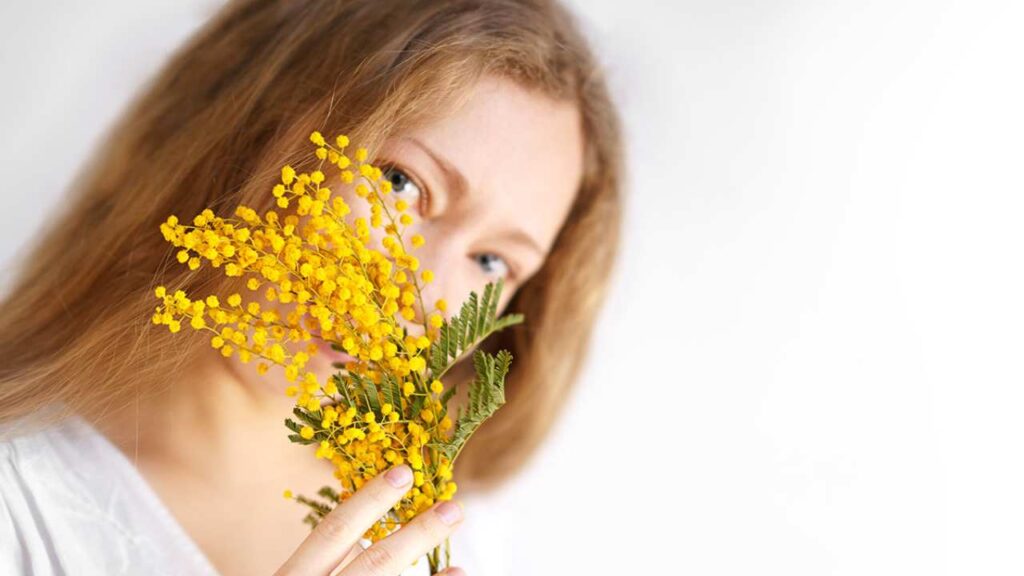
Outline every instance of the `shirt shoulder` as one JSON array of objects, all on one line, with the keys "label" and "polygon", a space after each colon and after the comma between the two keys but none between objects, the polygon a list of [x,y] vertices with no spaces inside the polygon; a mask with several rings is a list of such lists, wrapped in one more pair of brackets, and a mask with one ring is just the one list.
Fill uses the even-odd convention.
[{"label": "shirt shoulder", "polygon": [[0,574],[55,574],[67,572],[67,556],[55,548],[55,511],[52,507],[56,495],[55,487],[59,478],[52,474],[54,454],[52,448],[52,429],[27,430],[27,421],[21,420],[0,424]]},{"label": "shirt shoulder", "polygon": [[138,472],[109,441],[78,416],[73,416],[54,424],[30,431],[24,422],[0,423],[0,574],[217,574],[189,541],[148,487]]}]

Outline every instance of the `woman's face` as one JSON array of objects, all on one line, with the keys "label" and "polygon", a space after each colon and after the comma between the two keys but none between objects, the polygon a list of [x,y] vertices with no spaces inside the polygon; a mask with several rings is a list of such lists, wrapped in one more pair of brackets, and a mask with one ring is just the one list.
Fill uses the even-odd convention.
[{"label": "woman's face", "polygon": [[[423,302],[430,310],[440,297],[448,302],[448,317],[456,312],[472,290],[479,294],[487,283],[503,278],[506,285],[497,309],[502,311],[516,290],[541,268],[572,205],[582,174],[584,146],[578,108],[572,103],[556,101],[524,89],[510,80],[487,76],[476,85],[466,105],[440,121],[403,133],[385,142],[373,161],[393,184],[393,193],[384,197],[390,208],[397,199],[405,199],[414,222],[402,235],[407,238],[416,233],[424,235],[425,244],[411,252],[420,259],[420,270],[431,269],[436,278],[423,289]],[[324,381],[336,371],[330,363],[350,358],[323,345],[306,366]],[[332,186],[352,208],[351,218],[362,216],[369,220],[369,204],[337,180]],[[413,334],[423,330],[399,318]],[[375,248],[384,232],[373,228]]]}]

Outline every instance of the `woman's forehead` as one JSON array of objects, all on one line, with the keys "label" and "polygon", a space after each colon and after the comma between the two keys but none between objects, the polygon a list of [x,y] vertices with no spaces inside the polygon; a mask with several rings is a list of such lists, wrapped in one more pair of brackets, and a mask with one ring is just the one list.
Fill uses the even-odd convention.
[{"label": "woman's forehead", "polygon": [[397,138],[399,145],[422,149],[418,152],[433,156],[463,180],[468,192],[468,210],[482,213],[490,211],[497,217],[530,214],[529,218],[519,223],[543,247],[549,246],[567,214],[578,189],[583,167],[583,137],[579,109],[573,102],[555,100],[538,92],[529,90],[510,80],[496,77],[484,77],[474,88],[464,104],[443,118],[409,131],[404,138]]}]

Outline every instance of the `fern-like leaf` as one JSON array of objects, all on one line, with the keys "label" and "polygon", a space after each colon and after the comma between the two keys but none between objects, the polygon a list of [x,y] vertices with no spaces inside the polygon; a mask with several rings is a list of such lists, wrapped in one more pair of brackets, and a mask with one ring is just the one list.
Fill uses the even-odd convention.
[{"label": "fern-like leaf", "polygon": [[385,402],[390,403],[395,411],[401,412],[402,408],[401,400],[402,396],[401,387],[398,381],[392,374],[384,373],[382,387],[382,393]]},{"label": "fern-like leaf", "polygon": [[522,314],[510,314],[497,319],[497,307],[503,287],[503,279],[499,278],[495,283],[488,283],[485,287],[481,298],[476,292],[472,292],[463,304],[458,314],[442,324],[439,338],[431,348],[430,355],[430,367],[433,378],[439,378],[467,351],[496,331],[522,322],[524,318]]},{"label": "fern-like leaf", "polygon": [[369,378],[360,376],[356,374],[349,374],[348,376],[355,384],[355,389],[360,392],[360,397],[366,401],[356,405],[372,410],[378,418],[381,416],[381,409],[380,394],[377,385]]},{"label": "fern-like leaf", "polygon": [[456,420],[454,432],[450,440],[440,447],[445,456],[453,463],[468,439],[484,421],[495,413],[505,402],[504,386],[506,377],[512,360],[512,354],[506,350],[501,350],[495,356],[481,350],[474,352],[473,360],[476,376],[470,387],[468,402],[465,410],[461,410]]}]

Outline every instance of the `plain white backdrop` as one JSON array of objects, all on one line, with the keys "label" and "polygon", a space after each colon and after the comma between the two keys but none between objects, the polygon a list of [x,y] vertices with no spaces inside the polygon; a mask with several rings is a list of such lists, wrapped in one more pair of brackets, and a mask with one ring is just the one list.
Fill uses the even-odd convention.
[{"label": "plain white backdrop", "polygon": [[[507,561],[511,574],[764,574],[795,575],[1024,574],[1024,417],[1024,225],[1023,6],[1018,2],[932,0],[578,1],[574,4],[606,64],[629,131],[631,182],[624,256],[581,386],[556,434],[522,478],[494,497],[492,508],[509,533]],[[220,4],[212,1],[92,2],[5,3],[0,10],[0,127],[0,215],[0,263],[9,266],[69,185],[75,169],[139,84]]]}]

